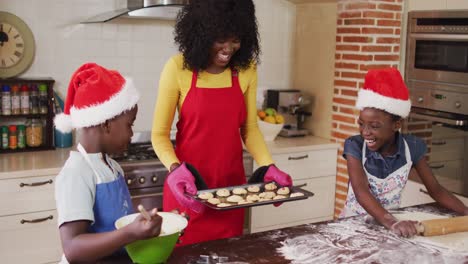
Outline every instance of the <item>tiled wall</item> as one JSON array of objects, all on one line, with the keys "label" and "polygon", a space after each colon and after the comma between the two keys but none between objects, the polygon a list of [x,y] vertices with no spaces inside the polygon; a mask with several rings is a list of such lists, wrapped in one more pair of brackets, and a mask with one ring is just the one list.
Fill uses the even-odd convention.
[{"label": "tiled wall", "polygon": [[348,174],[345,160],[342,156],[344,139],[358,133],[356,119],[360,113],[354,107],[358,89],[362,87],[365,74],[369,68],[398,67],[400,56],[400,37],[402,22],[402,0],[338,0],[338,11],[335,64],[335,85],[332,108],[332,138],[341,145],[338,157],[335,215],[339,214],[345,202],[348,188]]},{"label": "tiled wall", "polygon": [[[151,129],[153,110],[157,94],[159,75],[167,59],[178,51],[173,42],[173,22],[151,20],[119,19],[100,24],[80,24],[79,22],[94,15],[121,7],[126,4],[124,0],[0,0],[0,10],[16,14],[27,23],[34,34],[37,48],[34,63],[21,77],[51,77],[56,80],[55,88],[61,95],[65,96],[70,75],[84,62],[92,61],[117,70],[133,78],[136,85],[143,95],[139,104],[140,110],[135,125],[135,131],[142,131]],[[254,0],[257,8],[257,16],[260,27],[260,34],[262,47],[261,64],[259,68],[259,86],[283,88],[290,86],[291,51],[293,31],[295,23],[295,6],[284,0]]]}]

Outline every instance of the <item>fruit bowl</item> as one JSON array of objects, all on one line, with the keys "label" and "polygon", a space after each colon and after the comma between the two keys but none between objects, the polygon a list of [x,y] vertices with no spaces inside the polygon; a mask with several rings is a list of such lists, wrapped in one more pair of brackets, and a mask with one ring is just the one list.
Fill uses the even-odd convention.
[{"label": "fruit bowl", "polygon": [[280,132],[283,127],[283,124],[275,124],[263,121],[259,118],[258,119],[258,125],[260,130],[264,137],[264,140],[267,141],[273,141]]},{"label": "fruit bowl", "polygon": [[[159,236],[145,240],[140,240],[129,244],[125,247],[129,256],[134,263],[152,264],[157,263],[165,263],[168,258],[171,254],[174,248],[182,230],[187,226],[188,222],[184,217],[178,214],[166,212],[157,212],[163,219],[161,230],[161,234]],[[136,213],[119,218],[115,223],[115,227],[118,229],[123,227],[132,222],[140,213]]]}]

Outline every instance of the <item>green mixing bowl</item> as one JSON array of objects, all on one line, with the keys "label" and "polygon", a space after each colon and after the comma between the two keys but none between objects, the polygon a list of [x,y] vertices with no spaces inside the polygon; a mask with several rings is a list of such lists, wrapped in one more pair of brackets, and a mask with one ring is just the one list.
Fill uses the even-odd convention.
[{"label": "green mixing bowl", "polygon": [[[171,254],[180,235],[180,232],[187,226],[188,222],[186,218],[178,214],[166,212],[157,212],[163,219],[161,231],[161,234],[157,237],[145,240],[139,240],[127,245],[126,248],[128,254],[134,263],[147,264],[163,263],[168,259]],[[118,229],[123,227],[132,222],[140,213],[136,213],[119,218],[115,223],[115,227]]]}]

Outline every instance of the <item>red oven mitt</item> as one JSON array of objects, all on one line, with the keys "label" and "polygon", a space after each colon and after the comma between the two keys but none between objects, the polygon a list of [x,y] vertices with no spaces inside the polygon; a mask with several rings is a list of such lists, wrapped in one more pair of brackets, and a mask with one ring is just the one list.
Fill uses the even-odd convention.
[{"label": "red oven mitt", "polygon": [[[290,176],[286,173],[280,170],[273,164],[270,165],[261,167],[256,170],[255,171],[252,176],[249,180],[248,182],[251,183],[266,182],[265,183],[274,181],[283,187],[291,187],[292,185],[292,180]],[[283,203],[276,203],[273,205],[278,206],[282,204]]]},{"label": "red oven mitt", "polygon": [[203,205],[192,198],[186,196],[185,193],[193,196],[197,194],[197,184],[200,189],[206,189],[206,185],[198,172],[193,166],[184,162],[170,173],[167,178],[167,184],[174,196],[178,203],[180,203],[184,207],[192,210],[197,213],[202,213],[204,209]]}]

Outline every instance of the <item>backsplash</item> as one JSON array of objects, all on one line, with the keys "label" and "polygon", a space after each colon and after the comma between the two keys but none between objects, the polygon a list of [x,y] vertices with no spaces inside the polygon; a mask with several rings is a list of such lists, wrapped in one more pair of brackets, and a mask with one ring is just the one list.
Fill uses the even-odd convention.
[{"label": "backsplash", "polygon": [[[65,97],[70,76],[82,63],[92,61],[109,68],[117,69],[124,75],[131,77],[142,94],[134,130],[139,131],[150,130],[156,98],[160,73],[167,59],[178,52],[173,40],[173,31],[174,21],[131,19],[119,18],[106,23],[92,24],[80,24],[79,22],[94,15],[122,7],[125,3],[121,0],[40,0],[17,0],[13,1],[1,1],[2,10],[17,15],[27,23],[34,35],[37,49],[33,65],[20,77],[51,77],[56,80],[54,88]],[[295,23],[295,8],[293,4],[285,0],[266,1],[262,0],[255,0],[262,49],[261,62],[258,69],[259,87],[289,88],[291,83],[290,75],[293,34]]]}]

